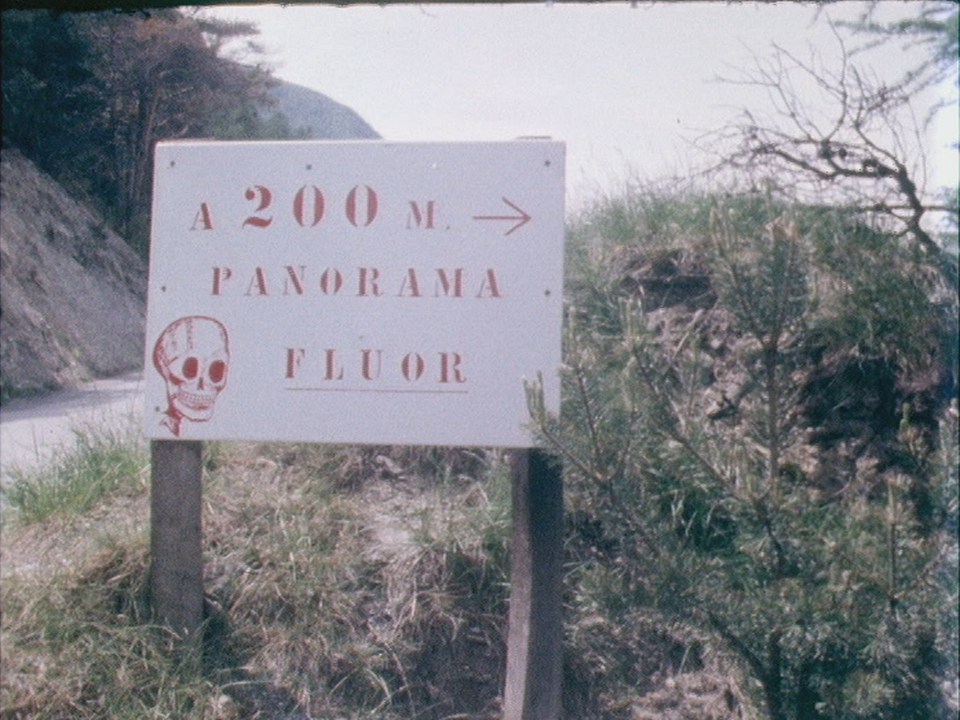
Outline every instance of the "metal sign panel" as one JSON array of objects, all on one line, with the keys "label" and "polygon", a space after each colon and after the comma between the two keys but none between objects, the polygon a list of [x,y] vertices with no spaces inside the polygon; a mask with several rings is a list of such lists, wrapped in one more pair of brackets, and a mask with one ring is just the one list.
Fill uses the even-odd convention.
[{"label": "metal sign panel", "polygon": [[306,441],[313,442],[522,447],[531,445],[523,381],[543,374],[547,407],[559,408],[564,218],[564,144],[534,140],[493,143],[288,142],[179,142],[158,144],[156,152],[145,371],[146,433],[152,438]]}]

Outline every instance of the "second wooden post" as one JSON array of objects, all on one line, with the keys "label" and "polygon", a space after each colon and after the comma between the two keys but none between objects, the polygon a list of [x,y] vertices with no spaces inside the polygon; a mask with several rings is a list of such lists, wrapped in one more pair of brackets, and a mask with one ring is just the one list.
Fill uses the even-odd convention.
[{"label": "second wooden post", "polygon": [[559,460],[540,450],[524,449],[512,452],[513,495],[513,527],[511,545],[511,584],[504,711],[503,720],[559,720],[561,705],[562,644],[563,487]]}]

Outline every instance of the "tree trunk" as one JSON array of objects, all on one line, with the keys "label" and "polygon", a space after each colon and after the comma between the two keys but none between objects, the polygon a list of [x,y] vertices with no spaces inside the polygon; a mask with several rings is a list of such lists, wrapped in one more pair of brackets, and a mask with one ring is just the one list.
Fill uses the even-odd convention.
[{"label": "tree trunk", "polygon": [[767,396],[767,439],[769,456],[768,461],[768,490],[775,500],[778,496],[779,475],[780,471],[781,439],[780,401],[781,389],[777,375],[778,365],[778,345],[774,345],[764,348],[763,355]]},{"label": "tree trunk", "polygon": [[767,648],[767,669],[762,682],[770,720],[787,720],[782,684],[782,653],[780,645],[781,631],[775,631],[768,637]]}]

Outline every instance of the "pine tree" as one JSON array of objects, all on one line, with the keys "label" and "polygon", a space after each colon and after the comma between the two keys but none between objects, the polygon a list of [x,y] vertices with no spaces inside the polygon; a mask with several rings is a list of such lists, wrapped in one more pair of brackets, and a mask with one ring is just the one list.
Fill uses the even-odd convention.
[{"label": "pine tree", "polygon": [[[851,287],[822,262],[838,211],[785,206],[761,195],[723,199],[678,198],[672,235],[659,237],[660,248],[631,246],[628,238],[592,240],[573,250],[572,304],[568,313],[564,406],[560,418],[547,417],[531,388],[531,410],[547,442],[566,458],[571,501],[606,531],[608,549],[596,559],[618,578],[617,601],[703,633],[736,658],[760,686],[762,704],[772,720],[820,720],[828,718],[940,718],[948,713],[939,688],[957,635],[938,611],[956,591],[943,583],[943,570],[955,549],[955,474],[935,462],[938,433],[929,406],[923,419],[912,414],[910,401],[848,425],[836,443],[865,444],[857,462],[836,463],[809,441],[815,420],[806,414],[825,360],[895,369],[906,355],[893,339],[822,333],[848,311]],[[705,307],[668,310],[630,292],[622,277],[640,265],[652,273],[668,256],[708,271],[714,300]],[[929,302],[882,311],[861,307],[863,318],[900,313],[918,329],[932,307]],[[900,284],[910,288],[924,278],[902,259]],[[876,271],[875,266],[845,266],[846,279]],[[730,408],[721,412],[707,400],[723,389]],[[950,410],[941,404],[933,414],[948,423]],[[849,246],[872,233],[843,235]],[[859,437],[850,427],[883,437]]]}]

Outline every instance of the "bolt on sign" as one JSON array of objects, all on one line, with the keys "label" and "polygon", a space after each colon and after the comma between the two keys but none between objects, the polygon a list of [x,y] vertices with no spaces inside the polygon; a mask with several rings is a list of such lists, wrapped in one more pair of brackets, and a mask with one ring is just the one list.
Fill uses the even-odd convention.
[{"label": "bolt on sign", "polygon": [[156,149],[145,371],[146,436],[157,439],[305,441],[309,442],[524,447],[532,445],[523,382],[543,374],[547,408],[558,410],[561,343],[565,146],[551,140],[491,143],[287,142],[168,142]]}]

